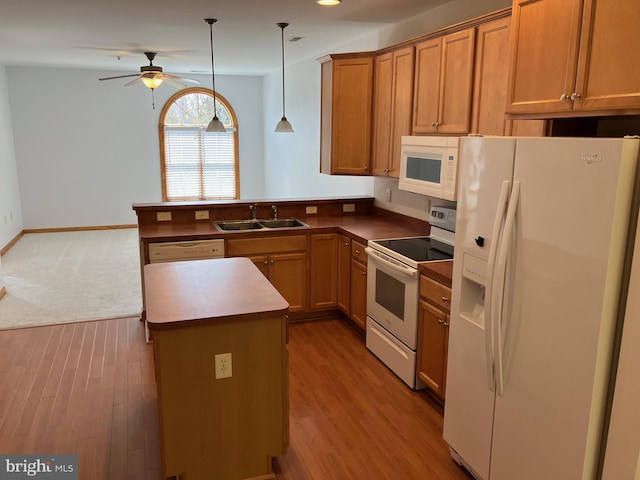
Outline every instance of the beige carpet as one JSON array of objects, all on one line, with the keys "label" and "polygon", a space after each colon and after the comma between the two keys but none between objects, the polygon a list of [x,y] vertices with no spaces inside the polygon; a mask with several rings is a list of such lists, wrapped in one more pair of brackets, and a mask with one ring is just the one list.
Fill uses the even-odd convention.
[{"label": "beige carpet", "polygon": [[51,233],[25,234],[2,258],[2,272],[7,293],[0,303],[0,329],[133,316],[140,316],[142,308],[142,300],[137,229],[123,229]]}]

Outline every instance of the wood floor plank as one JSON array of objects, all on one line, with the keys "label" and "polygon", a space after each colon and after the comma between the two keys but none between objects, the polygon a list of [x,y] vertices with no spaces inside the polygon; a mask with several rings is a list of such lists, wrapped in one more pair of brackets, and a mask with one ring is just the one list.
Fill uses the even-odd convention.
[{"label": "wood floor plank", "polygon": [[[158,412],[152,346],[145,343],[144,326],[137,318],[129,318],[0,332],[2,359],[0,367],[0,450],[4,453],[77,453],[79,457],[81,480],[161,480]],[[290,445],[286,454],[274,459],[273,469],[278,480],[467,480],[469,476],[452,461],[442,435],[442,408],[423,392],[412,391],[367,350],[362,336],[340,319],[292,324],[289,331],[290,391]]]}]

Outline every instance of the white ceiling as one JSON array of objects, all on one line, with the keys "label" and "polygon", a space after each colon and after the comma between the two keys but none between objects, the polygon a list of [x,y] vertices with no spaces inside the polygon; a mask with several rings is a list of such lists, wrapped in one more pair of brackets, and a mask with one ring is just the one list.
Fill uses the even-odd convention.
[{"label": "white ceiling", "polygon": [[281,67],[280,29],[275,23],[284,22],[291,24],[285,30],[285,39],[304,37],[298,41],[285,43],[286,63],[292,63],[318,55],[371,32],[421,13],[450,0],[343,0],[343,4],[333,7],[323,7],[310,0],[0,0],[0,64],[46,66],[113,70],[114,74],[138,72],[140,66],[148,64],[144,51],[159,52],[153,64],[164,67],[165,73],[210,73],[209,27],[204,18],[215,18],[219,21],[214,25],[215,74],[263,74]]}]

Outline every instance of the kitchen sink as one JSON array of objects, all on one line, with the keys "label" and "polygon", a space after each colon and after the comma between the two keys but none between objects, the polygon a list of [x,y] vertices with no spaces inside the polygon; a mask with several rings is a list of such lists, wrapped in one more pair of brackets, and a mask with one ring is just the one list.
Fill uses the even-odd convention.
[{"label": "kitchen sink", "polygon": [[213,224],[220,230],[225,231],[248,230],[261,229],[264,227],[256,221],[250,220],[232,220],[228,221],[217,221]]},{"label": "kitchen sink", "polygon": [[215,221],[214,224],[218,230],[223,231],[257,230],[265,228],[273,229],[276,228],[286,228],[307,227],[307,224],[295,218],[283,218],[281,219],[246,220],[227,220]]},{"label": "kitchen sink", "polygon": [[280,219],[259,220],[260,224],[267,228],[282,228],[303,227],[307,227],[307,224],[295,218],[284,218]]}]

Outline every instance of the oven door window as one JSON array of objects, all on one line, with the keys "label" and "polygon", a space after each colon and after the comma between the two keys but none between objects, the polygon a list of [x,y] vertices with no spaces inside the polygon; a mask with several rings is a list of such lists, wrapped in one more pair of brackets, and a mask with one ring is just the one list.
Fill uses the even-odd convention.
[{"label": "oven door window", "polygon": [[405,283],[402,282],[382,271],[376,268],[375,298],[375,302],[383,307],[399,319],[404,321],[405,295]]},{"label": "oven door window", "polygon": [[441,184],[441,176],[443,159],[441,154],[431,154],[428,156],[411,156],[410,153],[407,157],[406,178],[411,179],[430,182],[436,184]]}]

